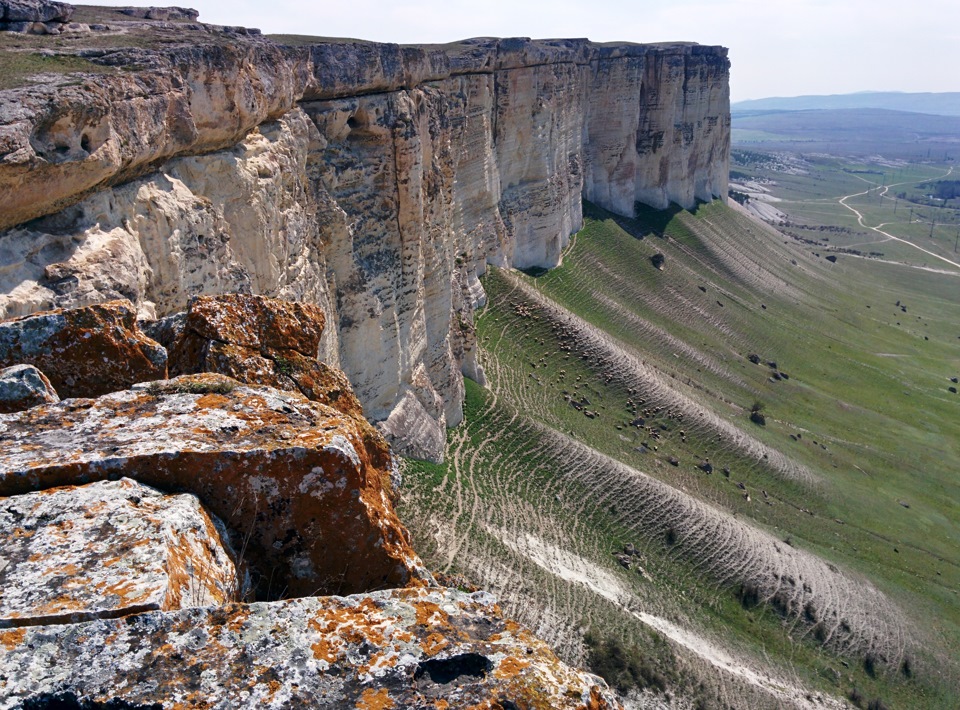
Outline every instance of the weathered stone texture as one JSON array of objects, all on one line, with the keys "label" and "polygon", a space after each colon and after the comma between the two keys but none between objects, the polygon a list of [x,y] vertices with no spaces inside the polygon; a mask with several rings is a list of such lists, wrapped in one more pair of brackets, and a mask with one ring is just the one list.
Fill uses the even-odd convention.
[{"label": "weathered stone texture", "polygon": [[182,321],[173,326],[176,334],[166,332],[171,324],[162,327],[164,337],[172,339],[170,347],[170,373],[174,375],[208,372],[223,374],[242,382],[269,386],[282,390],[298,392],[310,399],[330,406],[366,424],[361,406],[344,374],[316,358],[324,328],[324,313],[314,305],[289,302],[254,295],[230,294],[221,296],[203,296],[192,299]]},{"label": "weathered stone texture", "polygon": [[389,590],[347,597],[311,598],[165,613],[146,613],[125,619],[0,631],[0,708],[7,710],[58,695],[100,706],[113,701],[128,706],[254,708],[324,707],[389,708],[543,708],[600,710],[620,707],[615,696],[599,678],[570,668],[558,660],[545,644],[499,614],[489,595],[445,589]]},{"label": "weathered stone texture", "polygon": [[73,6],[65,3],[48,0],[0,0],[0,21],[9,23],[24,22],[68,22],[74,11]]},{"label": "weathered stone texture", "polygon": [[581,40],[476,39],[444,47],[414,47],[345,41],[282,49],[260,38],[214,47],[149,54],[160,70],[117,79],[91,78],[89,91],[30,89],[0,103],[0,147],[7,152],[0,169],[0,223],[0,252],[9,253],[11,265],[0,277],[0,312],[15,315],[54,305],[81,305],[124,295],[133,298],[142,316],[152,318],[183,310],[192,295],[239,291],[316,303],[328,316],[319,359],[346,372],[368,417],[397,443],[399,453],[435,459],[441,455],[445,429],[462,419],[463,374],[483,380],[474,349],[473,311],[485,299],[478,278],[488,265],[555,267],[570,234],[582,225],[581,197],[623,214],[632,215],[637,200],[660,207],[725,197],[729,146],[728,62],[724,48],[685,44],[600,46]]},{"label": "weathered stone texture", "polygon": [[0,370],[0,413],[6,413],[20,411],[42,404],[59,402],[59,397],[46,376],[38,369],[31,365],[14,365]]},{"label": "weathered stone texture", "polygon": [[74,399],[0,417],[0,496],[124,476],[165,490],[190,491],[231,529],[233,545],[250,561],[260,596],[315,594],[319,592],[353,592],[429,579],[390,503],[390,454],[382,438],[361,421],[298,395],[258,386],[243,386],[228,377],[206,374],[141,385],[94,400]]},{"label": "weathered stone texture", "polygon": [[207,514],[193,495],[167,496],[127,478],[116,481],[57,488],[0,499],[0,627],[33,626],[121,616],[151,610],[171,610],[199,606],[218,605],[240,600],[243,586],[232,557],[223,544],[222,525]]},{"label": "weathered stone texture", "polygon": [[145,336],[137,327],[135,310],[130,302],[114,301],[72,310],[59,309],[0,322],[0,367],[22,364],[34,365],[46,375],[56,392],[63,397],[92,397],[127,388],[133,383],[166,378],[167,353],[163,348]]}]

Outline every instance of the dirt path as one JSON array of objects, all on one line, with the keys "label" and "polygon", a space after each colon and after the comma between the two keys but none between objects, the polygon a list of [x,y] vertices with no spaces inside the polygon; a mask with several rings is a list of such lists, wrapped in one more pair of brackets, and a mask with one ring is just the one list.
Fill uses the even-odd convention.
[{"label": "dirt path", "polygon": [[[960,263],[951,260],[894,235],[881,229],[886,223],[880,225],[876,227],[865,224],[863,215],[855,208],[847,204],[847,200],[867,194],[881,186],[876,186],[863,191],[839,198],[838,203],[855,214],[860,226],[880,234],[891,240],[904,244],[937,259],[960,269]],[[892,187],[907,184],[913,184],[908,181],[882,187],[882,196]],[[954,172],[951,166],[941,177],[945,178]]]}]

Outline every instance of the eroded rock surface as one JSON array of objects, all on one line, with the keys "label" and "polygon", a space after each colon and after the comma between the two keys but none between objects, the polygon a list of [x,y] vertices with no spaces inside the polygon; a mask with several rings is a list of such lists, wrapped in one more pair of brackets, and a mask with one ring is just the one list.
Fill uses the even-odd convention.
[{"label": "eroded rock surface", "polygon": [[174,375],[208,372],[223,374],[242,382],[265,385],[283,390],[299,392],[309,399],[326,404],[365,423],[362,409],[345,374],[316,359],[325,323],[324,313],[315,305],[283,301],[253,295],[232,294],[220,296],[202,296],[191,300],[188,310],[170,349],[170,372]]},{"label": "eroded rock surface", "polygon": [[489,595],[445,589],[388,590],[349,597],[311,598],[165,613],[147,613],[121,620],[0,631],[0,708],[7,709],[59,695],[99,704],[114,701],[128,707],[158,703],[163,709],[190,706],[284,708],[288,707],[425,708],[619,708],[615,696],[598,677],[574,670],[559,661],[546,645],[515,624],[504,620]]},{"label": "eroded rock surface", "polygon": [[38,369],[31,365],[14,365],[0,370],[0,414],[25,410],[41,404],[59,402],[59,397],[46,376]]},{"label": "eroded rock surface", "polygon": [[0,313],[18,315],[53,306],[82,305],[127,295],[145,318],[161,317],[185,309],[191,295],[241,291],[316,303],[331,323],[321,344],[321,360],[345,371],[367,415],[392,437],[402,454],[439,459],[447,428],[462,420],[463,373],[480,381],[472,314],[485,298],[478,279],[487,266],[552,267],[582,220],[581,198],[630,216],[637,200],[661,207],[673,202],[687,207],[726,194],[730,124],[726,49],[688,44],[595,45],[583,40],[476,39],[433,48],[334,40],[287,48],[258,37],[221,36],[199,26],[181,31],[163,50],[117,49],[90,60],[138,64],[150,71],[84,78],[84,86],[39,86],[0,93],[0,230],[0,247],[10,265],[0,276]]},{"label": "eroded rock surface", "polygon": [[165,490],[190,491],[231,529],[234,547],[252,562],[259,594],[269,596],[361,591],[375,588],[401,586],[429,576],[409,544],[408,534],[397,519],[389,499],[390,453],[381,437],[354,418],[295,394],[239,383],[225,376],[207,374],[142,385],[95,399],[74,399],[0,417],[0,496],[125,476]]},{"label": "eroded rock surface", "polygon": [[114,481],[56,488],[0,499],[0,627],[35,626],[123,616],[139,612],[224,604],[241,599],[243,582],[224,543],[222,524],[211,518],[192,495],[166,495],[126,478]]},{"label": "eroded rock surface", "polygon": [[63,397],[92,397],[127,388],[134,383],[165,378],[167,355],[164,349],[141,332],[136,324],[136,312],[131,303],[124,301],[115,301],[76,309],[60,309],[0,322],[0,367],[24,364],[34,365],[44,373],[57,393]]}]

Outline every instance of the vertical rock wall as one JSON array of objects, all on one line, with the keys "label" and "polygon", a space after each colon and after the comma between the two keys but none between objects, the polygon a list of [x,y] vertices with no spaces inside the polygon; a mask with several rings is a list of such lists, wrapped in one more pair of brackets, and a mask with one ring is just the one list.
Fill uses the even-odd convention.
[{"label": "vertical rock wall", "polygon": [[[582,226],[581,198],[630,216],[637,201],[660,207],[725,197],[729,147],[728,62],[723,48],[688,45],[594,45],[582,40],[472,40],[438,49],[343,43],[308,47],[309,57],[289,49],[275,57],[291,91],[293,109],[252,129],[234,146],[223,150],[217,115],[232,111],[232,101],[192,102],[197,133],[179,154],[143,176],[123,181],[123,166],[136,164],[137,155],[121,156],[114,178],[63,210],[60,192],[48,215],[0,232],[5,265],[0,271],[0,315],[13,316],[55,306],[77,306],[119,297],[132,299],[147,318],[182,310],[191,294],[239,291],[318,303],[331,318],[320,356],[347,372],[368,417],[378,422],[400,453],[430,458],[441,456],[446,429],[462,419],[463,374],[482,381],[475,354],[473,310],[485,301],[478,277],[489,263],[520,268],[557,266],[570,235]],[[115,154],[132,142],[112,139],[123,128],[102,117],[105,151]],[[184,92],[208,98],[218,92],[174,83],[170,93]],[[193,67],[191,74],[217,82],[216,66],[205,73]],[[210,128],[211,151],[202,151],[205,126]]]}]

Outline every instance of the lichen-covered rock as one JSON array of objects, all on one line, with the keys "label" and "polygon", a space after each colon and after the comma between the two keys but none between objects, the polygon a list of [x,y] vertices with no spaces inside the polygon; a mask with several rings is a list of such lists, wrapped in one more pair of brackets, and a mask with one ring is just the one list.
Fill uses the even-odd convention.
[{"label": "lichen-covered rock", "polygon": [[14,365],[0,370],[0,413],[6,413],[20,411],[46,403],[55,403],[59,401],[59,397],[46,376],[38,369],[31,365]]},{"label": "lichen-covered rock", "polygon": [[162,336],[169,337],[170,326],[179,330],[170,349],[170,373],[174,375],[208,372],[223,374],[242,382],[264,385],[288,391],[300,392],[309,399],[326,404],[346,414],[362,419],[363,411],[344,373],[316,359],[325,323],[324,313],[317,306],[245,294],[230,294],[219,296],[202,296],[192,299],[182,324],[156,327]]},{"label": "lichen-covered rock", "polygon": [[239,601],[244,587],[231,554],[224,545],[223,525],[210,517],[193,495],[166,495],[126,478],[115,481],[57,488],[0,499],[0,627],[34,626],[122,616],[152,610],[169,610]]},{"label": "lichen-covered rock", "polygon": [[163,348],[140,332],[136,323],[136,311],[129,301],[113,301],[71,310],[58,309],[0,322],[0,367],[22,364],[34,365],[45,374],[60,397],[95,397],[109,392],[125,389],[134,383],[165,378],[167,355]]},{"label": "lichen-covered rock", "polygon": [[564,665],[545,644],[514,623],[503,619],[489,594],[442,589],[407,589],[344,597],[311,598],[164,613],[156,612],[77,625],[0,630],[0,709],[6,710],[58,698],[99,706],[176,708],[187,707],[248,708],[337,707],[385,710],[391,708],[540,708],[600,710],[619,707],[615,696],[600,679]]},{"label": "lichen-covered rock", "polygon": [[246,386],[221,375],[204,374],[145,384],[93,400],[75,399],[0,416],[0,496],[125,476],[165,490],[190,491],[231,529],[234,546],[260,575],[256,581],[260,595],[306,595],[323,591],[347,593],[404,585],[429,576],[409,544],[408,534],[396,517],[389,499],[390,454],[382,438],[358,420],[298,395],[258,386]]}]

